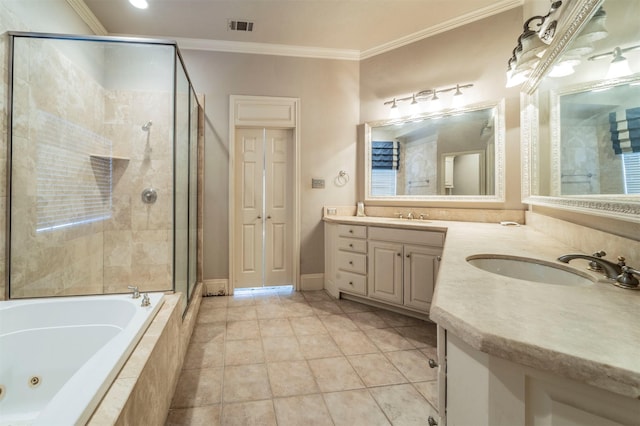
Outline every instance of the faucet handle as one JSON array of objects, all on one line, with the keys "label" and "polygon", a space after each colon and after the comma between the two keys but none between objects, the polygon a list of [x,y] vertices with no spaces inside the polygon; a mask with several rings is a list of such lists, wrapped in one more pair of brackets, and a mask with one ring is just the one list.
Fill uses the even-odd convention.
[{"label": "faucet handle", "polygon": [[144,307],[150,306],[150,299],[148,295],[148,293],[144,293],[142,303],[141,301],[141,306]]},{"label": "faucet handle", "polygon": [[[616,285],[623,288],[638,290],[640,282],[634,275],[640,276],[640,271],[625,265],[622,265],[622,273],[617,277],[616,281]],[[621,262],[624,263],[624,261]]]}]

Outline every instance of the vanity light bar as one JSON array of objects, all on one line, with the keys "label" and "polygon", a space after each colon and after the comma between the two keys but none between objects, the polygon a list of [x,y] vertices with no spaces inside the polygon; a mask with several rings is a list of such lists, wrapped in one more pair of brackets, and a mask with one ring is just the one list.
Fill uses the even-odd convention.
[{"label": "vanity light bar", "polygon": [[589,57],[588,60],[594,60],[606,58],[612,58],[614,59],[629,51],[640,50],[640,45],[635,45],[624,48],[617,47],[612,51],[594,55]]},{"label": "vanity light bar", "polygon": [[425,89],[405,97],[395,98],[384,102],[384,105],[391,105],[391,108],[396,108],[398,102],[404,102],[411,101],[411,104],[416,104],[419,102],[439,99],[437,94],[455,91],[454,96],[462,95],[461,89],[466,89],[475,86],[471,83],[466,84],[457,84],[452,87],[441,89]]}]

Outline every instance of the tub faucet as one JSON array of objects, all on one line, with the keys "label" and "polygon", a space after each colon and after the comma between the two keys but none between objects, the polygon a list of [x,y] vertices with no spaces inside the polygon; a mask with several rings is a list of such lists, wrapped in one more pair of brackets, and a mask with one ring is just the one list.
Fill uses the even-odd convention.
[{"label": "tub faucet", "polygon": [[132,290],[132,298],[136,299],[140,297],[140,295],[139,290],[137,286],[128,286],[128,289]]},{"label": "tub faucet", "polygon": [[410,211],[407,215],[407,219],[410,220],[412,220],[414,217],[413,213],[411,212]]},{"label": "tub faucet", "polygon": [[147,293],[144,293],[142,303],[141,301],[141,306],[144,307],[150,306],[150,299]]},{"label": "tub faucet", "polygon": [[608,278],[615,281],[622,272],[622,266],[624,266],[624,258],[620,257],[618,258],[619,262],[618,264],[609,261],[597,256],[592,256],[580,254],[569,254],[561,256],[556,260],[566,263],[574,259],[584,259],[590,261],[590,265],[592,263],[599,265],[603,269],[605,274]]}]

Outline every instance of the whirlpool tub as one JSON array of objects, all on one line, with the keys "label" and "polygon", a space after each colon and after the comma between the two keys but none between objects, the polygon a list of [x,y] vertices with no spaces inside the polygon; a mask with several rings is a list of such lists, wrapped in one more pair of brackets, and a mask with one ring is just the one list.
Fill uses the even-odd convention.
[{"label": "whirlpool tub", "polygon": [[149,307],[141,307],[142,298],[132,299],[130,295],[113,295],[68,297],[6,301],[0,302],[0,426],[17,425],[81,425],[86,423],[149,325],[163,302],[163,293],[151,293],[150,297],[151,303]]}]

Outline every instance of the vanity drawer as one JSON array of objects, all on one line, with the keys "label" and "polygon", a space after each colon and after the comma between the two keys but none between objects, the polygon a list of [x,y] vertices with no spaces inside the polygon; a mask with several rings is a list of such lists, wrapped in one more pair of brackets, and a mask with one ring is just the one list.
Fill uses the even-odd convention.
[{"label": "vanity drawer", "polygon": [[342,237],[338,237],[338,249],[340,250],[361,253],[366,253],[366,249],[367,245],[366,240]]},{"label": "vanity drawer", "polygon": [[405,229],[374,227],[369,227],[369,239],[376,240],[398,242],[412,244],[426,245],[440,247],[444,245],[445,234],[443,232],[433,231],[426,231]]},{"label": "vanity drawer", "polygon": [[362,254],[343,252],[338,256],[337,261],[337,265],[338,269],[345,271],[358,273],[362,274],[366,274],[366,255]]},{"label": "vanity drawer", "polygon": [[350,292],[355,293],[362,295],[366,295],[366,276],[343,271],[338,271],[336,278],[336,284],[339,289]]},{"label": "vanity drawer", "polygon": [[341,236],[357,238],[367,238],[367,230],[366,226],[356,225],[352,225],[338,224],[338,235]]}]

